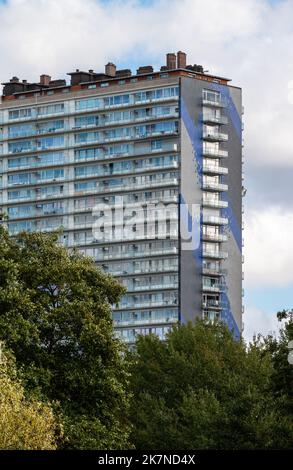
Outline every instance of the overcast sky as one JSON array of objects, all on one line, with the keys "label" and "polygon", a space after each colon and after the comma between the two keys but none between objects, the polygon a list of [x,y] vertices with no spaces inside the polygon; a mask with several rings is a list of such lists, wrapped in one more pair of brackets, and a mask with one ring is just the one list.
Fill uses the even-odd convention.
[{"label": "overcast sky", "polygon": [[136,66],[151,64],[157,67],[165,63],[165,53],[182,50],[188,53],[188,63],[201,64],[212,73],[232,78],[232,84],[243,87],[244,123],[245,185],[248,191],[245,200],[245,284],[245,336],[250,339],[255,331],[265,333],[276,330],[275,312],[280,309],[293,307],[293,251],[291,246],[293,235],[293,138],[293,0],[139,0],[0,0],[0,78],[2,82],[16,75],[21,79],[36,81],[41,73],[47,73],[56,78],[63,78],[66,73],[78,68],[101,70],[106,62],[113,61],[121,68],[130,66],[135,72]]}]

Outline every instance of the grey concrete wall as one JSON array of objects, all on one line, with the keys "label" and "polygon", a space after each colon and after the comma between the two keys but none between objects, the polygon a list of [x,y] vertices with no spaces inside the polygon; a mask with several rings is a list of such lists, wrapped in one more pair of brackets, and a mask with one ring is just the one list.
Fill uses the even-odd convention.
[{"label": "grey concrete wall", "polygon": [[[228,167],[228,175],[221,177],[223,183],[228,183],[229,191],[222,193],[221,198],[228,201],[228,209],[221,209],[221,216],[229,218],[229,225],[222,229],[228,236],[228,241],[222,244],[221,250],[228,251],[228,258],[222,262],[222,268],[227,271],[224,281],[226,287],[222,295],[223,310],[222,317],[238,337],[242,326],[242,254],[241,250],[242,242],[241,236],[242,214],[242,147],[241,112],[242,108],[241,89],[198,80],[192,78],[182,77],[181,82],[180,104],[181,120],[181,195],[180,224],[181,236],[186,230],[186,214],[192,204],[200,204],[202,200],[201,180],[202,176],[202,89],[212,89],[220,91],[227,104],[221,114],[228,116],[228,124],[222,127],[222,132],[228,133],[229,137],[227,142],[221,144],[221,148],[229,151],[229,157],[222,160],[221,166]],[[181,237],[180,244],[180,269],[181,273],[180,296],[180,305],[182,321],[192,320],[201,315],[202,255],[201,243],[197,248],[193,245],[188,249],[183,249],[183,241]],[[193,229],[197,239],[200,229],[199,221],[195,219]]]}]

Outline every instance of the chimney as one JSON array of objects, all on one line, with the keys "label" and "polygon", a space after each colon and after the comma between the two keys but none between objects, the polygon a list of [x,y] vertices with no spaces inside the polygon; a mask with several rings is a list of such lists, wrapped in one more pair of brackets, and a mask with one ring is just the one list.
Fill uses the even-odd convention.
[{"label": "chimney", "polygon": [[49,86],[50,80],[51,82],[51,77],[49,75],[43,74],[40,77],[40,85],[45,86]]},{"label": "chimney", "polygon": [[182,52],[183,51],[178,51],[177,56],[177,68],[185,69],[186,67],[186,53]]},{"label": "chimney", "polygon": [[105,65],[105,74],[112,77],[115,77],[116,73],[116,65],[110,62]]},{"label": "chimney", "polygon": [[166,63],[167,69],[176,69],[176,54],[174,53],[167,53],[166,56]]}]

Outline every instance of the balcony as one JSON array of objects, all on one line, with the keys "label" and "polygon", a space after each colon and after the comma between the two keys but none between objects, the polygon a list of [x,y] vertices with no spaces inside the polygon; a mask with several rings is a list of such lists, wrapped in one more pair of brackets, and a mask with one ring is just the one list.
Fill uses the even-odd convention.
[{"label": "balcony", "polygon": [[210,114],[204,114],[202,119],[204,123],[211,124],[227,124],[228,122],[228,118],[225,116],[218,116],[220,117]]},{"label": "balcony", "polygon": [[215,142],[228,141],[228,134],[221,133],[219,132],[214,132],[210,133],[205,131],[203,133],[203,139],[211,142]]},{"label": "balcony", "polygon": [[96,258],[94,259],[102,261],[116,259],[133,258],[148,257],[157,256],[174,255],[178,253],[178,251],[177,247],[172,247],[165,250],[146,250],[142,251],[138,250],[131,250],[124,252],[111,253],[105,252],[100,253],[94,257]]},{"label": "balcony", "polygon": [[228,151],[226,150],[214,149],[208,148],[204,148],[203,146],[203,156],[220,158],[224,158],[228,157]]},{"label": "balcony", "polygon": [[202,304],[203,308],[208,308],[217,309],[221,310],[223,307],[221,302],[219,301],[221,300],[210,300],[204,301],[203,299]]},{"label": "balcony", "polygon": [[226,101],[222,98],[217,99],[219,100],[211,100],[203,98],[202,101],[202,105],[205,106],[220,108],[223,108],[227,106],[227,105]]},{"label": "balcony", "polygon": [[114,326],[115,328],[120,327],[131,326],[136,327],[134,326],[139,326],[147,324],[148,325],[152,325],[176,323],[178,322],[178,315],[175,316],[177,317],[170,317],[148,318],[135,318],[131,320],[114,320]]},{"label": "balcony", "polygon": [[208,165],[204,163],[203,166],[203,173],[214,174],[228,174],[228,168],[219,166],[217,165]]},{"label": "balcony", "polygon": [[202,237],[203,240],[206,241],[224,242],[227,241],[227,235],[223,234],[203,234]]},{"label": "balcony", "polygon": [[221,318],[221,315],[219,311],[216,311],[207,309],[203,309],[202,316],[203,314],[203,318],[213,321],[218,320]]},{"label": "balcony", "polygon": [[204,258],[221,259],[225,259],[228,257],[228,253],[227,252],[207,250],[203,249],[203,256]]},{"label": "balcony", "polygon": [[203,267],[202,272],[203,275],[216,276],[222,276],[227,274],[227,270],[221,269],[222,268],[215,269],[213,268]]},{"label": "balcony", "polygon": [[208,292],[219,292],[224,290],[224,286],[222,284],[218,283],[213,285],[209,284],[207,284],[203,283],[202,288],[203,291]]},{"label": "balcony", "polygon": [[143,285],[123,285],[127,288],[127,292],[131,292],[144,291],[149,292],[147,291],[156,290],[175,289],[179,288],[178,287],[178,281],[173,283],[157,284],[148,284],[150,283]]},{"label": "balcony", "polygon": [[223,217],[218,216],[208,215],[203,214],[203,222],[204,224],[221,225],[227,225],[228,223],[228,219]]},{"label": "balcony", "polygon": [[218,200],[210,198],[204,198],[203,201],[203,207],[221,208],[227,208],[228,206],[228,202],[223,200]]},{"label": "balcony", "polygon": [[[113,275],[116,276],[138,275],[140,274],[145,275],[146,273],[146,269],[145,267],[133,269],[134,268],[127,268],[124,270],[118,269],[116,270],[106,269],[104,265],[103,264],[99,266],[104,269],[108,273]],[[153,273],[156,274],[159,272],[178,272],[178,264],[174,265],[167,265],[158,267],[154,267],[148,268],[147,274]]]},{"label": "balcony", "polygon": [[112,310],[131,310],[139,308],[147,308],[158,307],[177,306],[178,302],[178,301],[175,297],[174,299],[166,300],[151,301],[141,302],[121,303],[116,307],[117,306],[112,306]]},{"label": "balcony", "polygon": [[215,182],[213,182],[203,181],[202,185],[203,189],[209,190],[220,191],[228,191],[228,185],[226,184]]}]

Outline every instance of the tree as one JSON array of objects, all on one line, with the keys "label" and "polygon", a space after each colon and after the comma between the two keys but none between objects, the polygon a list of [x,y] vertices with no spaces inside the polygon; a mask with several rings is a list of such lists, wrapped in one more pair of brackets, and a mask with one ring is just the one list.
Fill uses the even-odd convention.
[{"label": "tree", "polygon": [[12,359],[2,350],[3,346],[0,343],[0,449],[11,450],[11,449],[24,450],[52,450],[56,449],[56,441],[57,435],[61,436],[61,429],[54,416],[52,407],[37,400],[32,398],[28,399],[25,395],[23,386],[17,375],[16,369]]},{"label": "tree", "polygon": [[199,321],[194,325],[183,325],[175,327],[168,335],[164,343],[154,336],[140,337],[137,341],[137,347],[132,358],[132,372],[131,387],[133,395],[131,410],[131,418],[133,425],[132,439],[138,449],[223,449],[286,448],[292,445],[293,430],[291,418],[282,412],[282,397],[277,397],[272,390],[272,383],[274,371],[271,357],[262,344],[255,341],[247,347],[244,342],[235,341],[226,326],[220,323],[211,324],[205,321]]},{"label": "tree", "polygon": [[259,341],[263,343],[265,352],[270,354],[272,360],[273,368],[272,383],[273,391],[276,397],[282,398],[283,412],[292,417],[293,413],[293,368],[292,361],[289,360],[289,353],[292,357],[293,342],[291,348],[289,343],[293,341],[293,310],[282,310],[277,313],[278,321],[284,322],[280,332],[279,339],[271,335],[265,338],[259,338]]},{"label": "tree", "polygon": [[121,343],[114,337],[111,315],[111,305],[117,303],[124,291],[123,287],[110,276],[97,269],[91,259],[73,250],[68,251],[57,242],[59,234],[22,233],[15,239],[10,238],[4,228],[0,226],[0,337],[15,354],[17,367],[21,368],[27,389],[38,393],[40,397],[59,402],[64,416],[64,434],[63,447],[68,448],[111,449],[128,447],[128,427],[126,415],[129,400],[127,390],[128,374],[126,360]]}]

